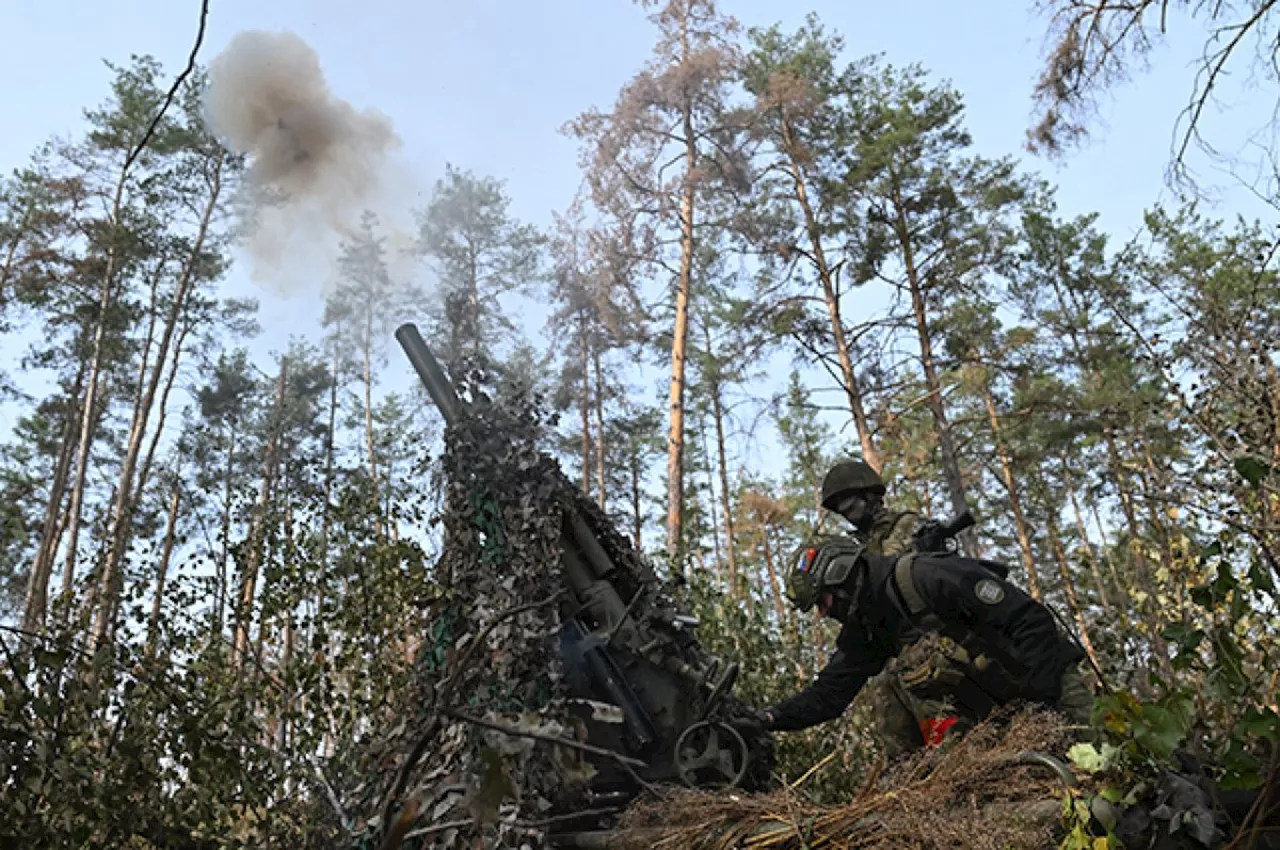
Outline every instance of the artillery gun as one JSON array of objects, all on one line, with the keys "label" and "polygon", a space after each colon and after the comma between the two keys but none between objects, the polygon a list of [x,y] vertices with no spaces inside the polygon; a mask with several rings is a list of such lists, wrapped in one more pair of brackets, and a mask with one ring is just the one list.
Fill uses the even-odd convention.
[{"label": "artillery gun", "polygon": [[[611,759],[595,758],[591,792],[622,799],[640,790],[635,781],[682,784],[700,788],[730,787],[755,788],[767,782],[772,765],[772,741],[764,730],[743,733],[734,720],[750,714],[731,692],[740,668],[707,654],[698,643],[696,619],[677,605],[658,576],[594,504],[551,463],[554,491],[562,509],[559,552],[564,595],[559,608],[559,648],[573,712],[586,725],[588,742],[643,762],[634,775]],[[471,413],[413,324],[403,324],[394,334],[449,428]]]}]

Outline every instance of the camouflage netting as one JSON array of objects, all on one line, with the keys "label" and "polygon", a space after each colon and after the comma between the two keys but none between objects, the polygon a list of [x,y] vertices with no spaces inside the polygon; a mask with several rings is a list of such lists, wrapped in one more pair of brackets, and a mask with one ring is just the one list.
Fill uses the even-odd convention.
[{"label": "camouflage netting", "polygon": [[442,463],[444,549],[435,571],[442,593],[427,619],[431,625],[415,664],[414,688],[396,698],[401,723],[378,740],[368,757],[374,773],[363,787],[358,848],[536,847],[545,845],[549,828],[568,826],[586,806],[584,785],[594,772],[583,750],[554,741],[585,741],[586,729],[567,711],[568,695],[556,641],[564,583],[559,559],[562,513],[570,505],[583,517],[614,564],[640,584],[652,585],[654,605],[670,598],[648,564],[614,528],[603,512],[564,476],[555,460],[537,450],[544,437],[534,402],[519,393],[504,393],[493,400],[473,389],[469,408],[448,431]]},{"label": "camouflage netting", "polygon": [[[367,791],[361,847],[453,848],[541,846],[541,827],[554,807],[569,805],[591,771],[578,750],[528,736],[580,740],[581,736],[564,709],[561,666],[553,643],[558,627],[560,500],[564,498],[556,462],[537,451],[535,417],[516,403],[489,403],[482,400],[448,432],[442,466],[444,489],[444,551],[435,571],[444,592],[430,616],[431,629],[417,658],[414,691],[401,699],[403,723],[379,742],[378,775]],[[485,723],[521,730],[522,735],[503,734]]]},{"label": "camouflage netting", "polygon": [[738,847],[777,850],[840,848],[1011,850],[1052,847],[1065,785],[1057,774],[1043,765],[1019,763],[1020,754],[1031,751],[1062,753],[1068,744],[1068,730],[1057,714],[1027,711],[1002,722],[983,725],[955,744],[910,758],[868,784],[856,799],[838,806],[818,806],[804,800],[803,792],[789,787],[769,794],[716,794],[692,791],[674,791],[665,800],[640,802],[626,813],[610,846],[632,850],[725,850]]}]

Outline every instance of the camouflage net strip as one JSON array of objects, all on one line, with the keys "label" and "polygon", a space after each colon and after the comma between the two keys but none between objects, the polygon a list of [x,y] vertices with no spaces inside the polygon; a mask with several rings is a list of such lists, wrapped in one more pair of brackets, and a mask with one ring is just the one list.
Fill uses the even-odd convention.
[{"label": "camouflage net strip", "polygon": [[1062,752],[1070,740],[1063,720],[1053,713],[1027,711],[1002,722],[983,725],[955,744],[910,758],[882,777],[875,776],[854,801],[833,807],[810,804],[795,787],[760,795],[677,791],[665,801],[639,802],[624,815],[611,846],[631,850],[725,850],[732,847],[753,850],[915,849],[972,848],[976,850],[1016,850],[1057,846],[1053,834],[1064,791],[1061,778],[1045,767],[1017,763],[1025,751]]}]

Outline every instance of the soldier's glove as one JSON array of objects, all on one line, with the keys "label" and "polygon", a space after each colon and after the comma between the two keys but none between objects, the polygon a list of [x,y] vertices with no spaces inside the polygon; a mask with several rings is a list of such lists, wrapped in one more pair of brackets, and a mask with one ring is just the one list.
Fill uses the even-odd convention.
[{"label": "soldier's glove", "polygon": [[766,710],[752,710],[747,714],[737,715],[728,723],[745,738],[760,736],[767,730],[771,728],[772,722],[772,715]]}]

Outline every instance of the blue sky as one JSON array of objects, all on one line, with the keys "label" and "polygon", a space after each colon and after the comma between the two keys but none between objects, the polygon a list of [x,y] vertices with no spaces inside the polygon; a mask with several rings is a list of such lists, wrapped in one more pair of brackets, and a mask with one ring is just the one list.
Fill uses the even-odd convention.
[{"label": "blue sky", "polygon": [[[562,124],[589,106],[607,107],[649,54],[654,34],[641,9],[626,0],[470,0],[466,2],[391,0],[213,0],[202,60],[207,62],[241,29],[290,29],[316,49],[333,90],[358,108],[375,108],[390,116],[404,142],[403,156],[423,186],[429,186],[448,162],[506,180],[516,215],[537,224],[549,224],[551,211],[564,208],[580,183],[574,142],[558,133]],[[991,156],[1014,154],[1058,185],[1064,213],[1100,212],[1102,226],[1120,241],[1139,229],[1143,209],[1168,194],[1163,182],[1174,119],[1186,101],[1201,37],[1198,26],[1175,18],[1176,36],[1154,55],[1154,68],[1107,99],[1097,140],[1060,166],[1040,161],[1021,151],[1031,111],[1030,92],[1040,64],[1044,25],[1027,0],[907,0],[891,3],[814,0],[806,4],[741,0],[722,0],[720,8],[750,26],[777,22],[794,29],[811,10],[846,39],[849,58],[882,51],[892,63],[919,62],[963,91],[976,151]],[[197,0],[0,0],[0,79],[4,92],[4,131],[0,136],[0,168],[21,166],[35,147],[52,135],[75,133],[83,109],[104,99],[110,75],[101,60],[125,62],[132,53],[151,53],[173,74],[185,61],[197,23]],[[291,331],[303,332],[315,311],[316,299],[279,300],[264,293],[264,345],[275,349]],[[1232,111],[1209,117],[1226,136],[1242,134],[1247,120],[1272,104],[1256,94],[1240,96]],[[1244,191],[1225,192],[1218,214],[1266,215]],[[248,292],[254,288],[241,268],[227,279],[227,291]],[[391,366],[406,380],[409,367],[394,355]]]}]

